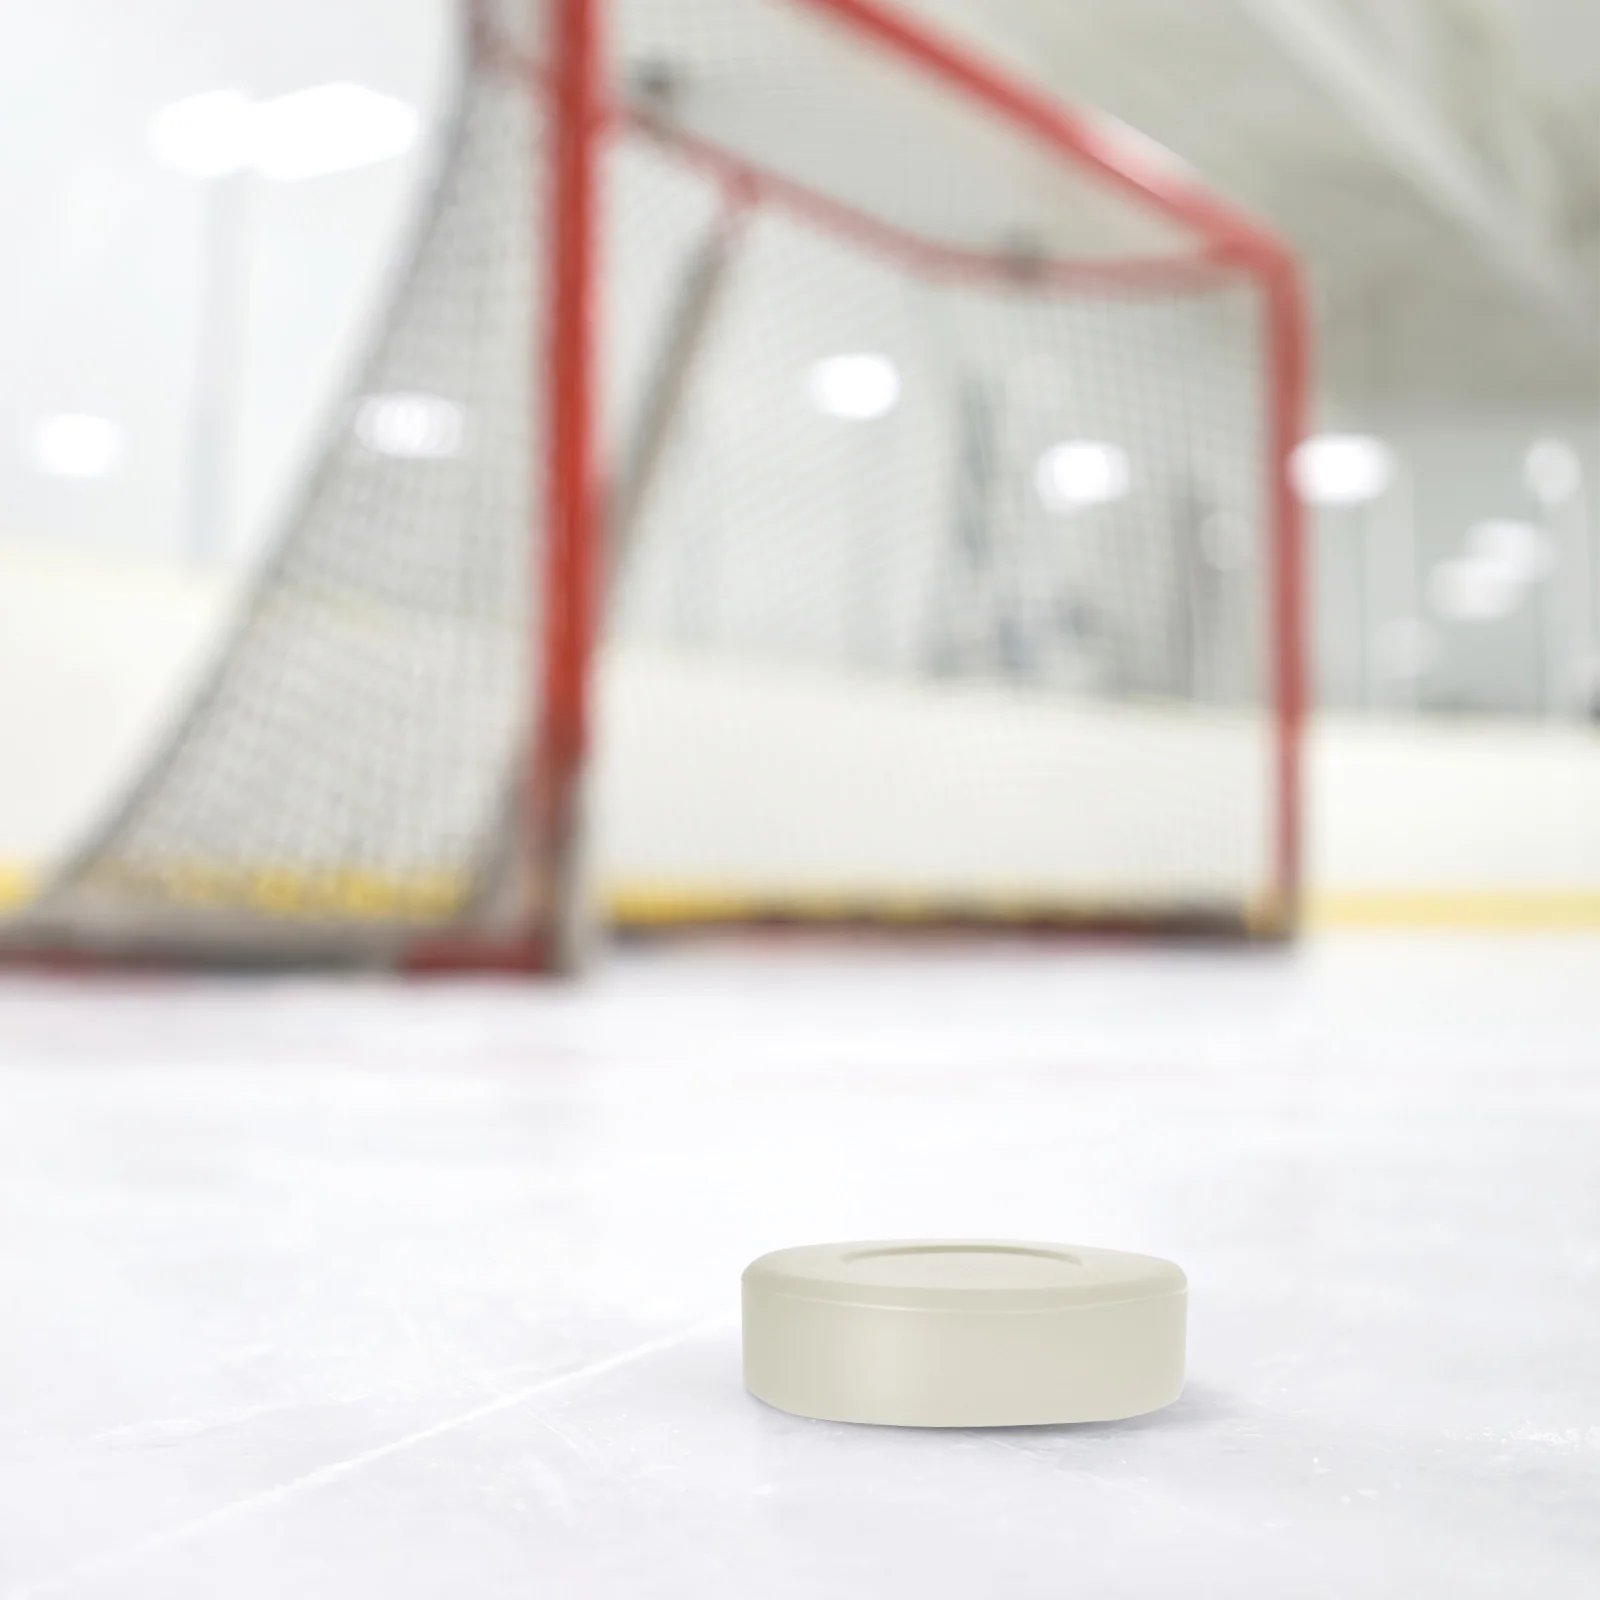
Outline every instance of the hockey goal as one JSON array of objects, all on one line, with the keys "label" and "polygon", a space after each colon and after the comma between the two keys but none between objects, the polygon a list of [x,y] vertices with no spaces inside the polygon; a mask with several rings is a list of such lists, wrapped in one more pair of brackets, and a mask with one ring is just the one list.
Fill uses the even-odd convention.
[{"label": "hockey goal", "polygon": [[1088,921],[1286,931],[1296,906],[1300,684],[1298,515],[1285,468],[1300,422],[1304,347],[1293,264],[1277,241],[1209,196],[1172,160],[1111,120],[1062,107],[875,0],[505,0],[465,6],[456,108],[416,238],[319,463],[211,672],[138,776],[11,930],[15,946],[114,955],[544,966],[568,961],[588,910],[634,925],[766,917]]}]

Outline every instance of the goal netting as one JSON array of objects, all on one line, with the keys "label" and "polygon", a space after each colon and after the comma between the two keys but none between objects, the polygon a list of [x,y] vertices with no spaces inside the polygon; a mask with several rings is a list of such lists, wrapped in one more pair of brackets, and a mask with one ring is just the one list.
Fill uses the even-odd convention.
[{"label": "goal netting", "polygon": [[580,900],[628,924],[805,916],[1186,922],[1282,929],[1295,899],[1295,517],[1284,472],[1300,385],[1292,274],[1278,247],[1200,193],[1171,161],[1107,119],[1066,112],[869,0],[505,0],[464,7],[459,91],[428,200],[326,448],[212,668],[137,777],[18,924],[24,942],[139,953],[465,959],[508,950],[546,961]]}]

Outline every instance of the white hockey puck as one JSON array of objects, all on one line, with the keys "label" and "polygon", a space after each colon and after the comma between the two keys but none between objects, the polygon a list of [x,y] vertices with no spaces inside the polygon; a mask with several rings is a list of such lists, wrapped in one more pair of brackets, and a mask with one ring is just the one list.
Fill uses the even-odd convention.
[{"label": "white hockey puck", "polygon": [[1159,1258],[1072,1245],[975,1240],[926,1240],[824,1244],[776,1251],[751,1263],[742,1279],[744,1380],[751,1394],[780,1410],[812,1418],[903,1426],[972,1427],[1114,1420],[1148,1412],[1175,1401],[1183,1386],[1187,1292],[1182,1269]]}]

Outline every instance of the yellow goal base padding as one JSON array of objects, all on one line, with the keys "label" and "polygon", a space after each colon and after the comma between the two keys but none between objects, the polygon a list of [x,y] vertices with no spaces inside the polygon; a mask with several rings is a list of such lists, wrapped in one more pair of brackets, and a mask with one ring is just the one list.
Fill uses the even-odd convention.
[{"label": "yellow goal base padding", "polygon": [[[756,893],[735,887],[625,883],[602,884],[601,899],[607,920],[620,927],[639,930],[769,921],[836,922],[863,920],[911,926],[967,920],[997,924],[1083,921],[1130,915],[1130,902],[1111,899],[1068,903],[1016,894],[977,895],[952,899],[915,894],[803,891]],[[1600,929],[1600,889],[1374,889],[1313,891],[1306,904],[1308,929],[1426,929],[1533,930]],[[446,916],[461,897],[462,883],[446,876],[400,883],[362,874],[234,873],[191,871],[180,875],[181,897],[196,905],[235,903],[271,914],[370,918]],[[40,874],[23,864],[0,861],[0,914],[19,911],[40,888]],[[1246,925],[1264,930],[1271,925],[1270,908],[1252,907],[1245,914]],[[1150,905],[1145,912],[1153,920],[1178,909]]]}]

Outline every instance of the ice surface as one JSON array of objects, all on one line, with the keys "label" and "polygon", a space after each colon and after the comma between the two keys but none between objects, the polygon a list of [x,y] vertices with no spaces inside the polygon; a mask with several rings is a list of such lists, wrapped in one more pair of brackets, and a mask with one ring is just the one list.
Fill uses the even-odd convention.
[{"label": "ice surface", "polygon": [[[1295,955],[1017,945],[704,945],[633,952],[582,989],[178,980],[0,984],[0,1595],[327,1600],[562,1597],[1224,1596],[1593,1597],[1600,1579],[1600,939],[1461,937],[1320,942]],[[1192,1278],[1190,1388],[1170,1411],[1122,1425],[929,1433],[810,1423],[765,1409],[738,1384],[736,1278],[748,1258],[793,1242],[925,1234],[1012,1235],[1132,1248],[1178,1259]]]}]

